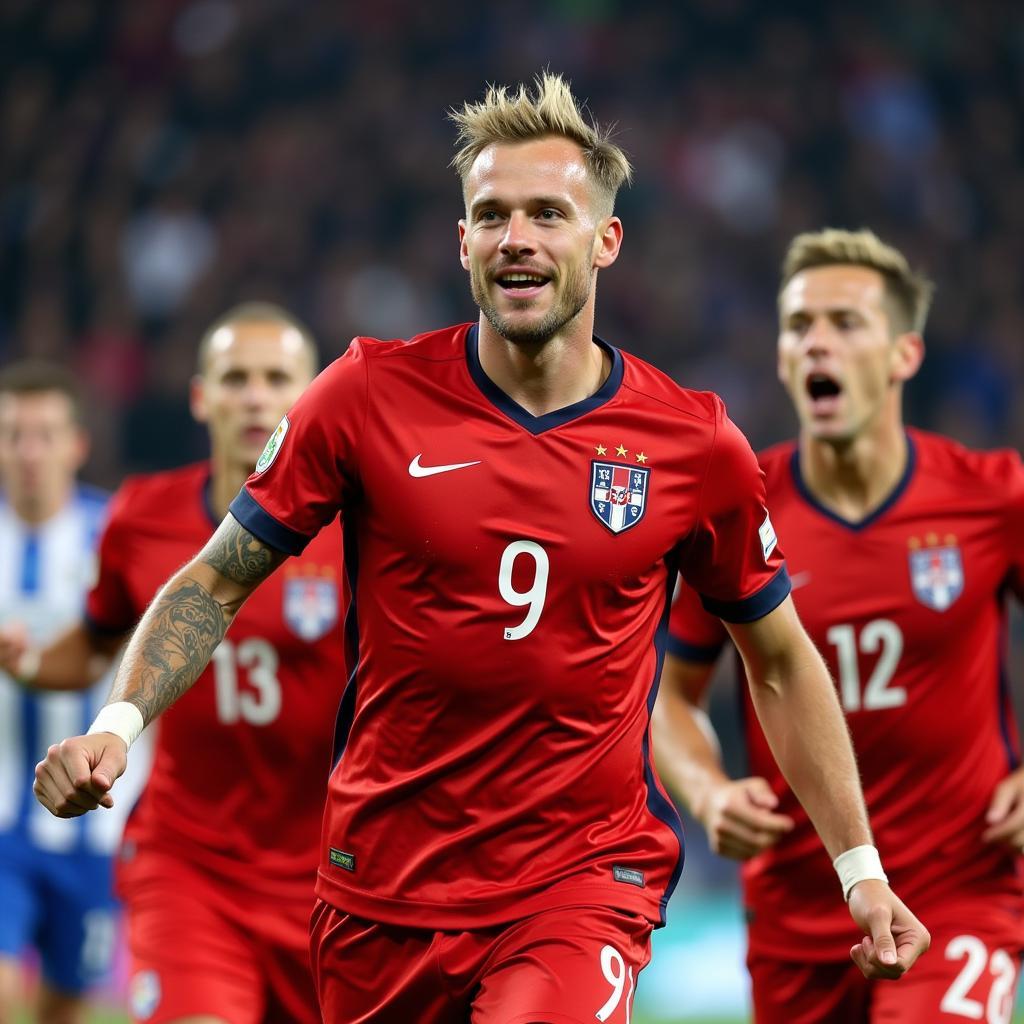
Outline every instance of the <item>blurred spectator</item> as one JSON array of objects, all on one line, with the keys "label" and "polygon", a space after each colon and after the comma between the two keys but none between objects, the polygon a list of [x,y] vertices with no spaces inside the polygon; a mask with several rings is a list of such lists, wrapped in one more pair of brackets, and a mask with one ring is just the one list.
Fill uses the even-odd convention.
[{"label": "blurred spectator", "polygon": [[[781,397],[759,383],[772,374],[773,275],[784,238],[825,223],[876,228],[925,266],[941,286],[931,342],[940,355],[912,405],[919,424],[963,433],[981,445],[1024,441],[1010,382],[1019,379],[1019,271],[1024,253],[1024,12],[1002,0],[939,11],[920,1],[759,5],[750,0],[667,5],[652,0],[556,3],[520,13],[441,0],[428,8],[402,0],[363,5],[226,0],[61,1],[46,5],[8,2],[0,14],[3,41],[0,206],[0,356],[26,351],[73,357],[116,410],[133,405],[148,350],[176,331],[181,317],[201,321],[257,289],[303,312],[335,356],[353,333],[404,334],[411,324],[471,315],[456,255],[457,181],[444,167],[452,147],[444,109],[490,80],[527,78],[549,61],[621,120],[621,140],[638,161],[638,185],[621,202],[627,233],[621,277],[608,283],[599,329],[697,386],[720,385],[755,444],[778,439],[790,425]],[[98,327],[117,293],[127,331]],[[148,457],[136,438],[132,461]]]}]

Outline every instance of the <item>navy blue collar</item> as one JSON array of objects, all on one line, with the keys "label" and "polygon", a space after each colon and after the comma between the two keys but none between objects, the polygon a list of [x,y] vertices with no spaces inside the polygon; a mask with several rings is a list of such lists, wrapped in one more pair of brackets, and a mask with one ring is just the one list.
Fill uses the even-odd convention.
[{"label": "navy blue collar", "polygon": [[801,497],[818,512],[834,522],[852,531],[860,531],[872,525],[896,503],[908,487],[916,467],[916,449],[913,441],[909,434],[905,434],[907,446],[907,459],[904,471],[900,479],[887,497],[876,509],[863,519],[855,522],[846,519],[824,505],[811,492],[802,475],[800,460],[799,444],[793,451],[790,462],[790,468],[795,486]]},{"label": "navy blue collar", "polygon": [[484,372],[480,363],[478,348],[478,324],[473,324],[468,331],[466,338],[466,357],[469,373],[484,396],[503,414],[535,435],[565,424],[605,404],[617,393],[623,378],[624,364],[620,351],[595,335],[593,341],[611,357],[612,367],[608,377],[597,392],[587,398],[568,406],[540,416],[534,416],[504,393]]}]

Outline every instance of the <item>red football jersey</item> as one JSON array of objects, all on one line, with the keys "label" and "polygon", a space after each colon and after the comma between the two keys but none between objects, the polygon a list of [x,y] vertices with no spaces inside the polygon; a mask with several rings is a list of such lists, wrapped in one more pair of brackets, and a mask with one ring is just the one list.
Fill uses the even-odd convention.
[{"label": "red football jersey", "polygon": [[[1018,747],[1005,670],[1006,592],[1024,593],[1024,468],[1016,452],[971,452],[947,439],[911,429],[907,472],[888,500],[865,521],[852,525],[819,504],[803,484],[795,443],[772,448],[761,456],[773,518],[784,541],[797,611],[835,678],[855,747],[876,843],[893,888],[928,925],[929,912],[976,897],[975,911],[1002,922],[1003,941],[1015,949],[1024,942],[1024,911],[1018,857],[1004,847],[983,844],[984,816],[995,787],[1018,763]],[[743,686],[750,773],[767,778],[780,798],[779,811],[794,816],[797,826],[775,846],[743,866],[752,951],[769,955],[819,960],[847,958],[852,927],[830,859],[776,765]],[[672,610],[670,650],[688,659],[713,659],[726,638],[724,628],[686,587],[681,587]]]},{"label": "red football jersey", "polygon": [[[341,620],[341,530],[335,522],[302,556],[283,565],[246,601],[200,679],[161,717],[150,779],[125,829],[124,870],[144,869],[144,852],[150,848],[197,863],[229,883],[296,898],[312,894],[333,737],[332,725],[345,684],[344,643]],[[216,526],[208,505],[209,466],[200,464],[169,472],[129,479],[116,494],[101,542],[99,580],[88,598],[87,615],[96,628],[120,631],[132,628],[162,584],[206,543]]]},{"label": "red football jersey", "polygon": [[347,625],[353,674],[338,719],[337,763],[329,788],[318,890],[322,898],[360,917],[430,928],[467,928],[512,920],[545,908],[588,903],[623,907],[658,921],[681,867],[682,841],[678,817],[651,769],[648,726],[661,666],[671,586],[678,566],[725,617],[760,617],[788,594],[788,580],[772,541],[755,457],[715,396],[686,391],[643,362],[605,346],[614,369],[595,396],[538,418],[513,403],[479,367],[476,326],[462,325],[398,343],[361,339],[321,374],[281,425],[231,511],[254,533],[278,549],[296,552],[342,509],[353,605]]}]

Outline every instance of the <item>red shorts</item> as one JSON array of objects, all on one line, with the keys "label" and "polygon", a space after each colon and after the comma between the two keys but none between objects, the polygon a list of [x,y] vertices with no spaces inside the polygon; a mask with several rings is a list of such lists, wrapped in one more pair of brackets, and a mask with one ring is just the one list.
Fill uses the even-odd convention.
[{"label": "red shorts", "polygon": [[312,919],[312,952],[315,977],[324,1024],[353,1024],[372,1020],[376,1024],[503,1024],[596,1024],[629,1024],[637,977],[650,958],[651,923],[638,916],[592,906],[556,909],[500,926],[464,932],[423,931],[357,919],[319,900]]},{"label": "red shorts", "polygon": [[125,902],[131,967],[129,991],[133,1020],[150,1024],[158,1024],[196,1015],[212,1015],[232,1024],[319,1024],[320,1018],[309,963],[309,916],[314,900],[311,883],[309,901],[276,899],[232,888],[173,858],[143,854],[122,873],[120,889]]},{"label": "red shorts", "polygon": [[1006,944],[1006,927],[990,931],[968,913],[941,923],[923,914],[931,935],[931,947],[899,981],[866,980],[852,961],[820,964],[782,960],[752,954],[749,961],[756,1024],[937,1024],[943,1022],[981,1021],[985,1024],[1010,1024],[1019,973],[1021,951],[1018,944]]}]

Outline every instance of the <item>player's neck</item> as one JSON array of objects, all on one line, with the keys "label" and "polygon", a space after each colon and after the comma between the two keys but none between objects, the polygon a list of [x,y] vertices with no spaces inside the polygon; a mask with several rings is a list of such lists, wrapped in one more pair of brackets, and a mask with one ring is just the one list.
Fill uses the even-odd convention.
[{"label": "player's neck", "polygon": [[863,433],[848,443],[837,444],[812,438],[805,433],[800,437],[800,468],[804,483],[818,501],[847,521],[858,522],[873,514],[890,496],[905,473],[908,456],[908,445],[902,421],[896,419],[876,430]]},{"label": "player's neck", "polygon": [[598,391],[611,372],[612,362],[608,353],[593,341],[593,317],[580,316],[580,320],[540,344],[526,344],[510,342],[495,331],[483,316],[480,322],[478,352],[481,367],[488,378],[510,398],[534,416],[540,416],[572,405],[589,397]]},{"label": "player's neck", "polygon": [[229,506],[251,473],[251,467],[237,464],[226,459],[219,459],[215,456],[211,460],[211,478],[210,495],[211,511],[219,521],[227,514]]}]

